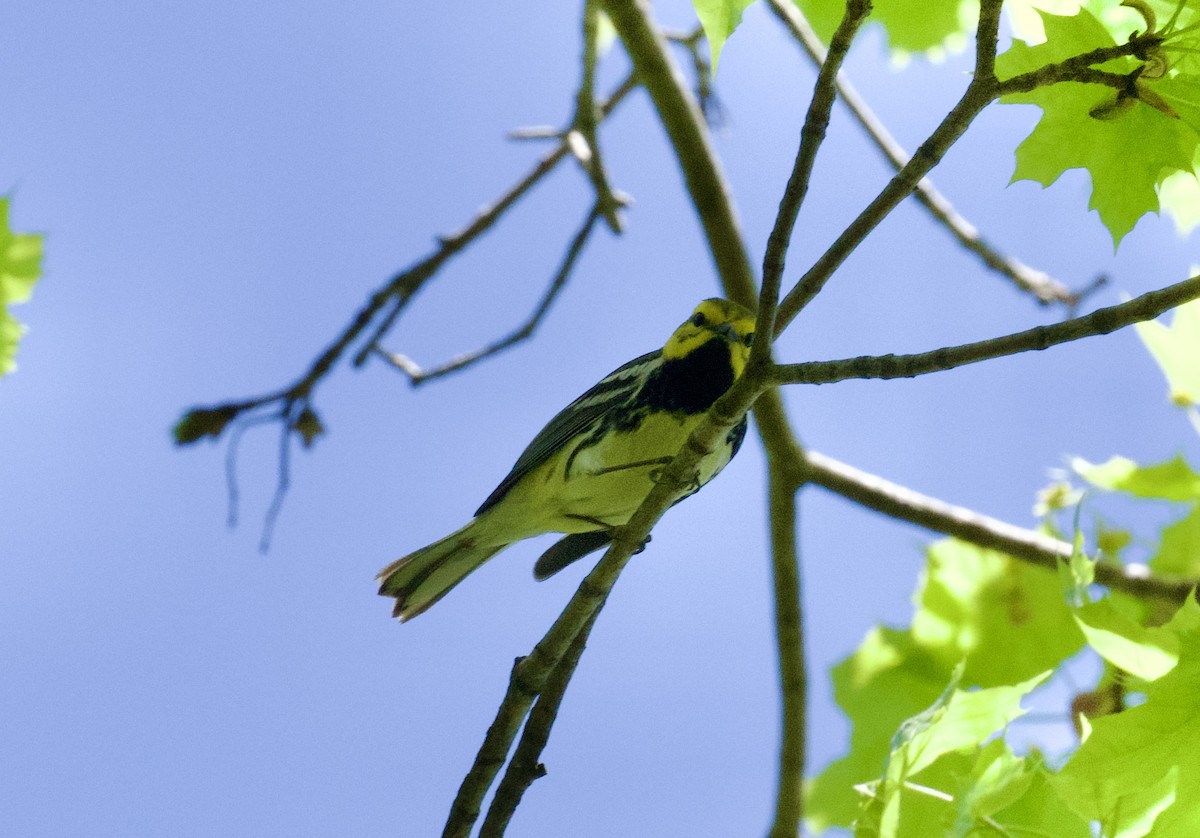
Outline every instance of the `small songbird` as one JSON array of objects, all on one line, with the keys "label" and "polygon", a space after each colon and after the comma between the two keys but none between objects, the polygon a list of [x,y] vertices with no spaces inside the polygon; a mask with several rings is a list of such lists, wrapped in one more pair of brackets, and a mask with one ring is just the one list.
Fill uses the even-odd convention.
[{"label": "small songbird", "polygon": [[[609,544],[612,530],[626,523],[650,491],[659,472],[671,460],[711,406],[745,370],[753,337],[754,315],[740,305],[723,299],[707,299],[674,331],[663,348],[641,356],[616,369],[555,416],[535,437],[506,476],[463,528],[386,566],[378,575],[381,595],[396,598],[393,615],[404,621],[424,612],[485,561],[514,543],[549,531],[567,534],[540,557],[533,568],[536,579],[545,579],[573,562]],[[744,416],[715,451],[700,462],[696,479],[685,498],[713,478],[737,453],[747,429]]]}]

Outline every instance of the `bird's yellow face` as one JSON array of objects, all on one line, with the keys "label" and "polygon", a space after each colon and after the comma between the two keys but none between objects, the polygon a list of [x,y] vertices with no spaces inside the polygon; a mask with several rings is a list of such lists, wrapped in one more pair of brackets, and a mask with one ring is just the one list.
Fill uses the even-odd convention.
[{"label": "bird's yellow face", "polygon": [[698,305],[689,319],[679,326],[664,346],[663,357],[668,360],[683,358],[710,340],[723,340],[728,344],[735,379],[741,375],[747,362],[753,337],[755,319],[752,313],[737,303],[718,298],[712,298],[703,301]]}]

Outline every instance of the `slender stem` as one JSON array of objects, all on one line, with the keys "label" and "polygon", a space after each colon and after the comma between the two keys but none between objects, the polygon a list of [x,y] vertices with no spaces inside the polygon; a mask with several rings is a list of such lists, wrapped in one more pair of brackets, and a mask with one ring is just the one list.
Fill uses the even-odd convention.
[{"label": "slender stem", "polygon": [[778,335],[820,291],[839,266],[880,222],[908,195],[965,131],[972,121],[994,97],[995,81],[991,71],[994,61],[1001,0],[982,0],[977,38],[976,73],[963,96],[907,163],[814,264],[788,293],[781,304],[775,331]]},{"label": "slender stem", "polygon": [[533,312],[525,323],[503,338],[477,350],[460,355],[432,369],[425,369],[405,355],[376,350],[387,362],[409,376],[411,385],[416,386],[452,373],[458,372],[532,337],[558,295],[564,287],[600,216],[600,208],[598,202],[592,208],[570,242],[552,281]]},{"label": "slender stem", "polygon": [[[938,222],[942,224],[962,246],[979,257],[987,267],[1005,277],[1017,287],[1032,294],[1043,305],[1054,303],[1072,304],[1077,295],[1051,276],[999,251],[983,237],[975,226],[961,215],[928,178],[918,181],[914,196]],[[837,94],[866,135],[896,170],[903,168],[911,158],[874,113],[843,72],[839,71],[836,78]],[[793,0],[768,0],[768,6],[818,68],[826,62],[826,49]]]},{"label": "slender stem", "polygon": [[583,36],[582,77],[576,100],[574,127],[582,137],[587,147],[587,159],[580,161],[592,182],[600,211],[613,234],[622,233],[623,225],[619,213],[622,202],[616,198],[611,187],[598,140],[596,103],[594,94],[596,69],[598,63],[599,9],[595,0],[586,0],[583,15]]},{"label": "slender stem", "polygon": [[501,838],[525,792],[534,781],[545,775],[545,768],[539,761],[558,713],[563,697],[584,650],[598,611],[584,625],[548,678],[530,713],[520,738],[481,827],[480,838]]},{"label": "slender stem", "polygon": [[[382,319],[354,359],[354,366],[360,366],[372,352],[381,337],[388,332],[407,303],[420,288],[444,263],[493,226],[500,216],[511,207],[571,153],[570,132],[566,132],[556,147],[542,158],[526,175],[496,201],[483,207],[467,225],[451,235],[439,238],[439,247],[429,256],[394,276],[375,296],[384,295],[384,301],[395,300],[393,307]],[[637,84],[632,75],[620,85],[600,108],[600,119],[606,118]]]},{"label": "slender stem", "polygon": [[869,13],[871,8],[869,0],[848,0],[843,17],[832,38],[828,55],[819,72],[801,132],[801,139],[791,173],[787,182],[765,250],[755,332],[760,338],[751,351],[752,363],[761,363],[769,357],[778,301],[787,252],[799,212],[806,196],[818,151],[826,135],[836,94],[835,80],[855,35]]},{"label": "slender stem", "polygon": [[1165,288],[1147,293],[1121,304],[1099,309],[1085,316],[996,338],[909,355],[862,356],[845,360],[778,365],[772,370],[776,384],[809,383],[828,383],[848,379],[883,379],[906,378],[950,369],[985,360],[1027,351],[1040,351],[1055,345],[1095,335],[1106,334],[1134,323],[1149,320],[1178,305],[1200,297],[1200,275]]},{"label": "slender stem", "polygon": [[803,815],[803,787],[806,745],[807,676],[803,637],[802,589],[799,568],[797,537],[796,493],[798,485],[781,458],[769,460],[769,524],[772,544],[776,634],[782,699],[778,779],[774,820],[769,835],[773,838],[796,838]]},{"label": "slender stem", "polygon": [[[865,507],[895,519],[909,522],[985,548],[997,550],[1020,560],[1055,571],[1058,560],[1068,560],[1072,554],[1072,545],[1037,531],[1021,528],[966,508],[950,504],[860,470],[815,451],[807,450],[801,467],[808,480]],[[1096,582],[1142,599],[1181,602],[1200,584],[1198,579],[1177,579],[1152,576],[1142,567],[1101,562],[1096,565]]]}]

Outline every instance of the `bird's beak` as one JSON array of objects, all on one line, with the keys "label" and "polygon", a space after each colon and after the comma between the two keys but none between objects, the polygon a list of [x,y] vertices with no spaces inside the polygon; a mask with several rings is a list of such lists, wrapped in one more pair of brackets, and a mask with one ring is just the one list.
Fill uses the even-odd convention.
[{"label": "bird's beak", "polygon": [[724,323],[715,328],[714,332],[719,335],[730,341],[736,341],[736,334],[731,323]]}]

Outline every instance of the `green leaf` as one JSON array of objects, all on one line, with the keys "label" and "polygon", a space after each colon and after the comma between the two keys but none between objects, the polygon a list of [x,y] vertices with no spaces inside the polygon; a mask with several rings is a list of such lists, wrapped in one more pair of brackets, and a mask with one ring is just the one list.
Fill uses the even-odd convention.
[{"label": "green leaf", "polygon": [[[1200,745],[1200,714],[1197,702],[1200,695],[1200,631],[1193,626],[1179,634],[1180,650],[1179,664],[1167,674],[1146,686],[1146,702],[1123,712],[1091,720],[1091,733],[1054,782],[1057,790],[1075,811],[1087,819],[1099,820],[1107,834],[1145,835],[1151,822],[1154,836],[1184,837],[1200,834]],[[1193,610],[1180,624],[1192,624],[1198,619]]]},{"label": "green leaf", "polygon": [[1164,373],[1170,389],[1170,398],[1178,406],[1188,406],[1200,403],[1200,315],[1200,299],[1178,306],[1174,311],[1171,326],[1155,321],[1138,322],[1135,327],[1139,336]]},{"label": "green leaf", "polygon": [[1072,811],[1051,785],[1051,777],[1040,754],[1033,754],[1025,758],[1028,784],[1021,796],[1010,805],[992,815],[991,819],[1003,827],[1013,836],[1053,836],[1057,838],[1092,838],[1092,832],[1087,822]]},{"label": "green leaf", "polygon": [[1117,456],[1102,464],[1092,464],[1080,458],[1072,459],[1072,467],[1080,476],[1098,488],[1128,493],[1136,497],[1177,501],[1192,501],[1200,499],[1200,477],[1180,455],[1166,462],[1144,467],[1127,458]]},{"label": "green leaf", "polygon": [[745,9],[751,5],[755,0],[693,0],[693,4],[710,46],[713,74],[717,72],[719,57],[725,43],[740,23]]},{"label": "green leaf", "polygon": [[858,812],[859,800],[853,786],[879,776],[882,764],[889,754],[892,736],[903,721],[927,707],[940,695],[954,668],[954,663],[917,645],[907,631],[875,627],[854,653],[832,668],[832,682],[835,700],[852,722],[850,752],[830,765],[809,785],[805,815],[810,829],[817,833],[833,825],[849,826]]},{"label": "green leaf", "polygon": [[43,235],[13,232],[10,228],[8,216],[10,200],[9,196],[0,196],[0,378],[16,370],[15,357],[18,344],[25,329],[8,311],[9,305],[26,302],[30,297],[34,286],[41,276],[41,266]]},{"label": "green leaf", "polygon": [[1115,608],[1108,598],[1084,606],[1076,611],[1075,618],[1089,645],[1110,663],[1129,673],[1145,680],[1155,680],[1170,671],[1178,662],[1179,642],[1175,633],[1167,629],[1143,626]]},{"label": "green leaf", "polygon": [[1158,551],[1150,561],[1149,566],[1155,573],[1188,577],[1200,576],[1200,507],[1193,507],[1187,516],[1163,529],[1162,541]]},{"label": "green leaf", "polygon": [[1200,224],[1200,180],[1194,172],[1200,169],[1200,149],[1193,160],[1193,172],[1176,171],[1166,176],[1158,188],[1160,207],[1171,215],[1179,236],[1183,237],[1187,235]]},{"label": "green leaf", "polygon": [[1016,683],[1053,667],[1079,650],[1084,642],[1052,572],[1013,559],[1007,555],[949,539],[932,544],[927,553],[927,563],[916,598],[918,609],[912,621],[912,633],[919,646],[940,650],[947,663],[965,659],[964,682],[975,685],[990,686]]},{"label": "green leaf", "polygon": [[[1159,211],[1158,184],[1173,171],[1191,172],[1200,140],[1200,108],[1196,108],[1197,84],[1192,78],[1167,78],[1140,82],[1174,105],[1178,100],[1189,113],[1176,120],[1141,101],[1132,100],[1132,106],[1117,118],[1102,121],[1090,115],[1098,107],[1115,99],[1115,91],[1098,85],[1067,81],[1001,99],[1006,104],[1036,104],[1044,113],[1035,130],[1019,145],[1013,181],[1028,179],[1049,187],[1066,169],[1085,168],[1093,180],[1089,209],[1096,209],[1114,239],[1114,248],[1143,214]],[[1089,12],[1084,10],[1071,17],[1041,13],[1047,41],[1034,47],[1018,40],[996,61],[997,76],[1003,80],[1100,47],[1116,44],[1108,29]],[[1139,66],[1133,58],[1122,58],[1101,65],[1100,69],[1124,74]]]},{"label": "green leaf", "polygon": [[805,817],[811,830],[820,831],[832,825],[848,826],[856,816],[860,802],[852,787],[879,776],[881,765],[891,750],[891,737],[901,723],[930,705],[941,694],[957,664],[964,661],[963,682],[972,685],[995,686],[1023,681],[1054,667],[1082,647],[1085,641],[1062,597],[1053,573],[986,550],[948,539],[929,547],[926,567],[915,599],[917,608],[910,631],[881,627],[873,629],[856,652],[832,669],[834,697],[852,723],[849,754],[830,764],[810,785]]},{"label": "green leaf", "polygon": [[1019,684],[964,692],[953,682],[930,707],[903,723],[895,739],[880,781],[869,788],[871,798],[863,818],[870,831],[876,824],[880,835],[901,835],[902,795],[913,777],[945,755],[979,748],[998,731],[1025,712],[1020,706],[1021,699],[1049,677],[1049,671]]},{"label": "green leaf", "polygon": [[[959,50],[966,44],[965,35],[973,28],[977,14],[977,4],[971,0],[873,0],[871,15],[867,22],[881,25],[885,29],[891,49],[900,53],[936,53],[943,49]],[[797,0],[797,4],[824,43],[828,44],[845,10],[845,0]]]},{"label": "green leaf", "polygon": [[1016,756],[1003,739],[994,739],[980,751],[970,773],[960,779],[954,796],[957,810],[954,825],[950,834],[956,838],[966,838],[973,833],[982,820],[1015,803],[1025,794],[1032,782],[1033,776],[1027,761]]}]

